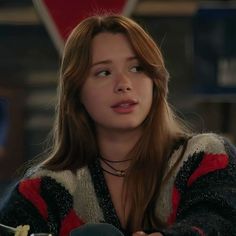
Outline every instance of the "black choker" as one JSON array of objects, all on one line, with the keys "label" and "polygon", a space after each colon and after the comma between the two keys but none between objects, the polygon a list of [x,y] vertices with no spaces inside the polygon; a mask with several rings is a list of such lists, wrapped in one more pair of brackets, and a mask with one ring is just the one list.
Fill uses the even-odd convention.
[{"label": "black choker", "polygon": [[125,177],[126,173],[125,170],[118,170],[114,172],[114,173],[107,170],[101,167],[102,170],[107,173],[114,176],[121,177]]},{"label": "black choker", "polygon": [[109,160],[101,156],[99,156],[100,159],[107,162],[114,163],[120,163],[130,161],[133,159],[118,160]]},{"label": "black choker", "polygon": [[[102,157],[100,157],[100,160],[112,170],[110,171],[107,170],[102,167],[101,168],[103,171],[114,176],[120,177],[124,177],[126,176],[126,172],[128,168],[123,170],[117,169],[113,167],[110,163],[120,163],[132,160],[130,159],[128,159],[120,161],[116,161],[116,160],[114,161],[108,160]],[[112,172],[113,171],[115,172]]]}]

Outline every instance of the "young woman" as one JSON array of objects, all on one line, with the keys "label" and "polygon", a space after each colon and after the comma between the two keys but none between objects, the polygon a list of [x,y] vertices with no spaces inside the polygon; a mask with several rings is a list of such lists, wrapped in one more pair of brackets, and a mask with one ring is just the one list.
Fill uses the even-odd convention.
[{"label": "young woman", "polygon": [[20,224],[29,224],[32,232],[49,232],[55,235],[68,235],[74,229],[89,223],[108,223],[116,227],[125,235],[150,235],[155,236],[214,235],[236,235],[236,155],[235,148],[223,138],[213,134],[202,134],[194,135],[187,132],[167,103],[168,84],[168,74],[160,50],[148,34],[136,23],[130,19],[117,15],[96,16],[85,19],[72,32],[66,44],[62,61],[57,110],[52,149],[47,158],[24,178],[19,182],[1,213],[1,223],[15,227]]}]

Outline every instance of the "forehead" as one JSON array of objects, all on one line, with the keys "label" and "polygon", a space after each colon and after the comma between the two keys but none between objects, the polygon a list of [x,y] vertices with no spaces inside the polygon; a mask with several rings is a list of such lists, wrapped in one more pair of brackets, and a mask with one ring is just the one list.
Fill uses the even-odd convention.
[{"label": "forehead", "polygon": [[131,44],[128,38],[125,34],[121,33],[115,33],[103,32],[105,33],[100,33],[93,38],[92,42],[92,46],[91,50],[92,56],[93,61],[97,59],[101,59],[101,57],[106,58],[106,57],[121,56],[132,56],[136,55]]}]

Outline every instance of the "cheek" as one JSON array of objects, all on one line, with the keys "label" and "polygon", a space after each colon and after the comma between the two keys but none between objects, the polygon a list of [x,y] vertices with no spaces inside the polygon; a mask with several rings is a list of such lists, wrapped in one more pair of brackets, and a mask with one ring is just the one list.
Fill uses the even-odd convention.
[{"label": "cheek", "polygon": [[94,105],[94,96],[95,96],[91,90],[86,89],[86,87],[82,89],[81,94],[81,102],[84,106],[87,111],[89,112],[92,108]]},{"label": "cheek", "polygon": [[86,110],[90,116],[93,120],[96,120],[96,117],[99,116],[101,109],[101,107],[103,103],[100,98],[102,97],[96,92],[96,89],[93,90],[85,91],[85,90],[82,92],[81,97],[81,102],[84,106]]},{"label": "cheek", "polygon": [[90,114],[96,107],[97,100],[96,100],[94,95],[92,94],[86,94],[86,96],[82,96],[82,97],[81,101],[88,113]]},{"label": "cheek", "polygon": [[153,84],[152,80],[148,79],[149,80],[146,80],[144,84],[140,87],[140,92],[141,92],[143,97],[144,97],[146,104],[146,105],[150,105],[152,104],[153,96]]},{"label": "cheek", "polygon": [[148,111],[150,111],[152,105],[153,99],[153,90],[151,89],[149,93],[146,97],[146,103]]},{"label": "cheek", "polygon": [[93,101],[95,100],[96,94],[96,89],[93,88],[93,87],[89,81],[86,81],[81,90],[81,102],[85,107],[86,108],[92,105],[93,105]]}]

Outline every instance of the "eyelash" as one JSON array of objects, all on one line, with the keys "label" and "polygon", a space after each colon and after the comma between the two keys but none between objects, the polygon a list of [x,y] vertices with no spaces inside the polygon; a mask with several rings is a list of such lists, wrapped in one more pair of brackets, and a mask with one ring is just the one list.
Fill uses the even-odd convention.
[{"label": "eyelash", "polygon": [[[97,77],[105,77],[111,74],[112,73],[108,70],[102,70],[95,73],[96,78]],[[102,75],[102,73],[106,73],[106,75]]]},{"label": "eyelash", "polygon": [[[97,77],[106,77],[110,75],[111,74],[110,70],[101,70],[95,73],[96,78]],[[134,68],[137,70],[133,73],[141,73],[145,70],[144,69],[142,66],[139,65],[133,66],[130,68],[131,73]],[[105,72],[105,76],[104,74]]]},{"label": "eyelash", "polygon": [[136,70],[136,73],[139,73],[144,71],[144,68],[140,65],[135,66],[131,67],[131,69],[136,68],[137,72]]}]

